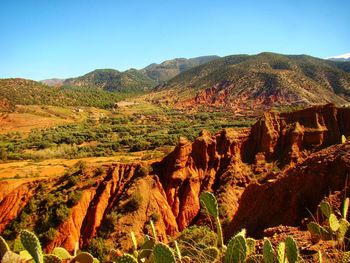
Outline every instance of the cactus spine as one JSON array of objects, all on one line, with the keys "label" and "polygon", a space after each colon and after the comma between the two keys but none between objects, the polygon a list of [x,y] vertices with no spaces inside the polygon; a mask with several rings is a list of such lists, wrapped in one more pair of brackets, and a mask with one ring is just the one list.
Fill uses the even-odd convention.
[{"label": "cactus spine", "polygon": [[43,263],[43,255],[41,246],[39,240],[34,233],[31,232],[27,230],[22,230],[20,233],[20,235],[21,241],[24,247],[30,254],[32,256],[36,263]]},{"label": "cactus spine", "polygon": [[62,260],[64,260],[71,259],[72,257],[67,250],[61,247],[57,247],[52,251],[52,255],[53,254],[57,256]]},{"label": "cactus spine", "polygon": [[166,245],[163,243],[159,243],[154,246],[153,251],[154,259],[154,263],[176,263],[176,259],[174,254],[170,247]]},{"label": "cactus spine", "polygon": [[201,204],[211,216],[215,218],[215,222],[217,231],[218,239],[218,247],[223,249],[224,245],[222,229],[219,217],[218,206],[217,200],[213,194],[209,192],[202,192],[200,196],[200,202]]}]

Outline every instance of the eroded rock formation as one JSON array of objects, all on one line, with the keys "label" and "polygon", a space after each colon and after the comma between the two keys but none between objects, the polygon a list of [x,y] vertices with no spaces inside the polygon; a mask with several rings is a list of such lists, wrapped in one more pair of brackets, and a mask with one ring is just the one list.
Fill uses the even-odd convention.
[{"label": "eroded rock formation", "polygon": [[[224,230],[227,237],[244,226],[252,234],[259,234],[267,227],[280,224],[297,225],[305,214],[306,209],[312,211],[321,199],[332,191],[342,189],[347,175],[350,171],[350,143],[341,144],[341,135],[350,136],[350,109],[339,109],[331,105],[287,113],[266,112],[251,129],[225,129],[214,135],[204,130],[193,143],[182,137],[174,151],[160,161],[152,164],[153,173],[143,173],[140,165],[116,164],[102,167],[102,173],[84,172],[80,174],[80,183],[75,187],[83,192],[80,200],[73,206],[67,219],[58,226],[56,236],[45,246],[49,250],[55,246],[63,246],[70,250],[74,248],[75,242],[79,241],[81,246],[88,244],[104,227],[104,223],[114,220],[107,238],[112,240],[115,245],[127,248],[131,246],[130,231],[134,231],[140,240],[145,232],[150,233],[149,218],[155,219],[157,231],[161,240],[167,240],[167,235],[175,236],[186,227],[201,220],[199,198],[200,192],[206,190],[213,191],[218,198],[220,205],[220,211],[223,216]],[[27,182],[11,188],[3,182],[0,186],[0,233],[13,220],[18,217],[28,201],[36,195],[37,182]],[[46,193],[59,189],[65,182],[63,177],[45,182],[50,186]]]}]

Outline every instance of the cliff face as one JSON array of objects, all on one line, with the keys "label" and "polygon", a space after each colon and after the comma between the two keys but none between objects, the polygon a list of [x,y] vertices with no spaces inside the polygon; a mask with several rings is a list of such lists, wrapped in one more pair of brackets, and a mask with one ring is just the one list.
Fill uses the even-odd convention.
[{"label": "cliff face", "polygon": [[[341,135],[350,136],[350,109],[339,109],[330,105],[289,113],[265,113],[251,129],[226,129],[213,136],[204,130],[194,142],[182,138],[174,151],[160,161],[152,164],[153,172],[149,174],[143,171],[140,165],[132,164],[117,164],[101,167],[101,171],[80,171],[79,176],[79,183],[71,189],[75,191],[80,190],[82,194],[78,202],[72,206],[68,217],[57,227],[55,237],[46,244],[47,251],[56,246],[63,246],[70,250],[74,248],[75,242],[79,241],[81,246],[89,244],[94,237],[99,236],[112,240],[115,245],[127,248],[131,246],[130,231],[134,231],[139,240],[145,232],[150,234],[149,219],[156,221],[157,232],[161,240],[167,240],[167,235],[175,236],[186,227],[201,220],[199,215],[200,207],[199,196],[201,191],[208,190],[214,192],[219,201],[221,214],[225,216],[224,229],[227,237],[244,226],[252,234],[258,235],[267,227],[281,224],[298,225],[305,214],[306,208],[313,211],[322,198],[332,191],[344,189],[346,176],[350,171],[350,143],[341,144]],[[38,198],[38,182],[25,183],[11,187],[3,181],[0,185],[0,232],[3,232],[9,223],[20,216],[23,209],[30,200]],[[50,181],[45,181],[49,188],[39,195],[56,193],[65,187],[67,179],[58,178]]]}]

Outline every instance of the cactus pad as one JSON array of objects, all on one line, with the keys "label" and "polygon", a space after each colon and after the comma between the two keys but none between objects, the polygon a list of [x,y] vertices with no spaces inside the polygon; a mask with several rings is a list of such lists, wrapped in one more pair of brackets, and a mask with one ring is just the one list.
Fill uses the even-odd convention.
[{"label": "cactus pad", "polygon": [[58,256],[51,254],[47,254],[49,255],[44,255],[44,262],[47,263],[61,263],[62,261]]},{"label": "cactus pad", "polygon": [[124,255],[117,258],[116,262],[119,263],[138,263],[137,259],[131,255],[129,254],[124,254]]},{"label": "cactus pad", "polygon": [[59,257],[60,259],[65,260],[72,258],[72,257],[67,250],[61,247],[57,247],[52,251],[52,255],[53,254]]},{"label": "cactus pad", "polygon": [[90,253],[85,252],[81,252],[83,253],[80,253],[76,256],[74,258],[74,262],[85,263],[93,263],[94,258],[93,257]]},{"label": "cactus pad", "polygon": [[19,255],[11,251],[7,251],[3,257],[1,261],[1,263],[21,263],[22,261]]},{"label": "cactus pad", "polygon": [[1,259],[5,254],[6,252],[10,250],[8,245],[6,241],[0,236],[0,261]]},{"label": "cactus pad", "polygon": [[275,262],[275,258],[273,248],[271,243],[269,239],[265,239],[263,246],[263,253],[264,263],[273,263]]},{"label": "cactus pad", "polygon": [[246,260],[247,246],[246,241],[243,235],[239,234],[238,234],[232,238],[231,239],[228,244],[224,260],[225,263],[232,263],[230,262],[238,263],[242,263]]},{"label": "cactus pad", "polygon": [[285,261],[285,244],[286,243],[282,242],[278,244],[276,256],[277,256],[277,262],[280,263],[284,263]]},{"label": "cactus pad", "polygon": [[331,215],[330,213],[329,220],[329,225],[332,231],[335,232],[339,229],[340,226],[339,221],[336,216],[332,213]]},{"label": "cactus pad", "polygon": [[247,250],[247,255],[251,255],[255,253],[256,240],[252,238],[246,238]]},{"label": "cactus pad", "polygon": [[291,236],[287,237],[285,241],[286,251],[286,255],[289,263],[296,263],[298,260],[298,249],[296,241],[291,237],[289,237]]},{"label": "cactus pad", "polygon": [[215,197],[212,193],[208,192],[202,192],[200,196],[200,201],[201,205],[205,208],[210,215],[214,217],[218,217],[218,206],[217,201]]},{"label": "cactus pad", "polygon": [[330,202],[322,201],[319,205],[320,208],[324,216],[327,216],[325,217],[329,218],[332,212],[332,209],[330,204],[328,203]]},{"label": "cactus pad", "polygon": [[350,224],[347,220],[342,218],[341,220],[340,218],[339,224],[339,228],[337,232],[337,240],[341,242],[343,242],[346,235],[349,229],[350,225]]},{"label": "cactus pad", "polygon": [[43,263],[43,255],[41,246],[39,240],[35,234],[27,230],[22,230],[20,233],[20,235],[21,241],[24,247],[30,254],[32,256],[36,263]]},{"label": "cactus pad", "polygon": [[154,263],[175,263],[176,261],[174,254],[170,247],[162,243],[158,243],[160,244],[155,245],[153,249],[154,259]]},{"label": "cactus pad", "polygon": [[320,237],[321,239],[326,240],[330,240],[332,237],[330,232],[323,227],[318,224],[315,222],[309,222],[311,223],[307,224],[307,229],[308,227],[309,232]]}]

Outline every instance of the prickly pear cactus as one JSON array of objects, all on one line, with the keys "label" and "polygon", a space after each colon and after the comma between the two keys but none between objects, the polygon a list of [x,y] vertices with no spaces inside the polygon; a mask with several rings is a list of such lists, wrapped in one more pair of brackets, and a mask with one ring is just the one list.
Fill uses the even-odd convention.
[{"label": "prickly pear cactus", "polygon": [[149,256],[152,252],[153,248],[155,244],[153,240],[147,239],[146,239],[144,243],[141,246],[141,250],[138,256],[138,260],[141,260],[149,257]]},{"label": "prickly pear cactus", "polygon": [[20,238],[22,243],[24,247],[30,254],[32,256],[36,263],[43,263],[43,255],[41,246],[39,240],[34,233],[31,232],[27,230],[22,230],[20,233]]},{"label": "prickly pear cactus", "polygon": [[86,252],[81,252],[83,253],[80,253],[74,257],[73,262],[86,263],[93,263],[94,258],[93,257],[90,253]]},{"label": "prickly pear cactus", "polygon": [[27,250],[23,250],[19,252],[19,255],[22,261],[26,262],[31,260],[32,258],[32,257]]},{"label": "prickly pear cactus", "polygon": [[7,251],[3,257],[1,261],[1,263],[21,263],[22,261],[19,255],[11,251]]},{"label": "prickly pear cactus", "polygon": [[243,235],[238,234],[232,238],[231,239],[228,244],[224,260],[225,263],[242,263],[245,261],[247,253],[247,246],[245,238]]},{"label": "prickly pear cactus", "polygon": [[204,249],[203,249],[202,253],[203,253],[204,258],[208,259],[209,262],[219,262],[220,256],[220,252],[218,248],[214,247],[208,247]]},{"label": "prickly pear cactus", "polygon": [[264,263],[273,263],[275,262],[275,258],[273,248],[271,243],[269,239],[265,239],[263,246],[263,255]]},{"label": "prickly pear cactus", "polygon": [[200,201],[201,205],[205,208],[210,215],[214,217],[218,217],[218,206],[217,201],[215,197],[212,193],[208,192],[202,192],[200,196]]},{"label": "prickly pear cactus", "polygon": [[279,243],[276,251],[277,260],[278,263],[284,263],[285,261],[285,244],[286,243],[282,242],[280,243]]},{"label": "prickly pear cactus", "polygon": [[247,255],[251,255],[255,253],[256,240],[252,238],[246,238],[247,250]]},{"label": "prickly pear cactus", "polygon": [[345,238],[347,232],[348,232],[350,225],[350,224],[347,220],[342,218],[342,219],[339,220],[339,228],[337,232],[337,239],[338,241],[343,242]]},{"label": "prickly pear cactus", "polygon": [[176,263],[176,259],[174,254],[170,247],[166,245],[163,243],[159,243],[154,246],[153,251],[154,259],[154,263]]},{"label": "prickly pear cactus", "polygon": [[62,260],[64,260],[71,259],[72,257],[67,250],[61,247],[55,247],[53,251],[52,250],[52,254],[56,255],[57,256]]},{"label": "prickly pear cactus", "polygon": [[138,263],[137,259],[131,255],[129,254],[124,254],[124,255],[117,258],[116,262],[119,263]]},{"label": "prickly pear cactus", "polygon": [[299,254],[297,244],[295,240],[291,237],[287,237],[285,241],[286,251],[286,255],[289,263],[294,263],[298,262],[298,256]]},{"label": "prickly pear cactus", "polygon": [[44,262],[47,263],[61,263],[62,261],[58,256],[51,254],[47,254],[49,255],[44,255]]},{"label": "prickly pear cactus", "polygon": [[5,254],[8,251],[10,251],[9,247],[6,241],[0,236],[0,261],[1,259]]},{"label": "prickly pear cactus", "polygon": [[328,218],[329,218],[332,212],[332,209],[330,204],[328,204],[330,203],[326,201],[322,201],[319,205],[319,206],[321,210],[325,217],[326,216]]},{"label": "prickly pear cactus", "polygon": [[333,214],[330,214],[329,219],[329,225],[332,231],[335,232],[339,229],[340,226],[339,221],[335,215],[336,214],[331,213]]},{"label": "prickly pear cactus", "polygon": [[346,198],[343,205],[342,214],[343,219],[347,219],[349,204],[350,201],[349,198]]},{"label": "prickly pear cactus", "polygon": [[318,237],[324,240],[328,240],[332,239],[332,236],[330,232],[326,229],[315,222],[309,222],[311,223],[307,224],[307,229],[308,227],[309,232],[315,235],[320,236]]}]

